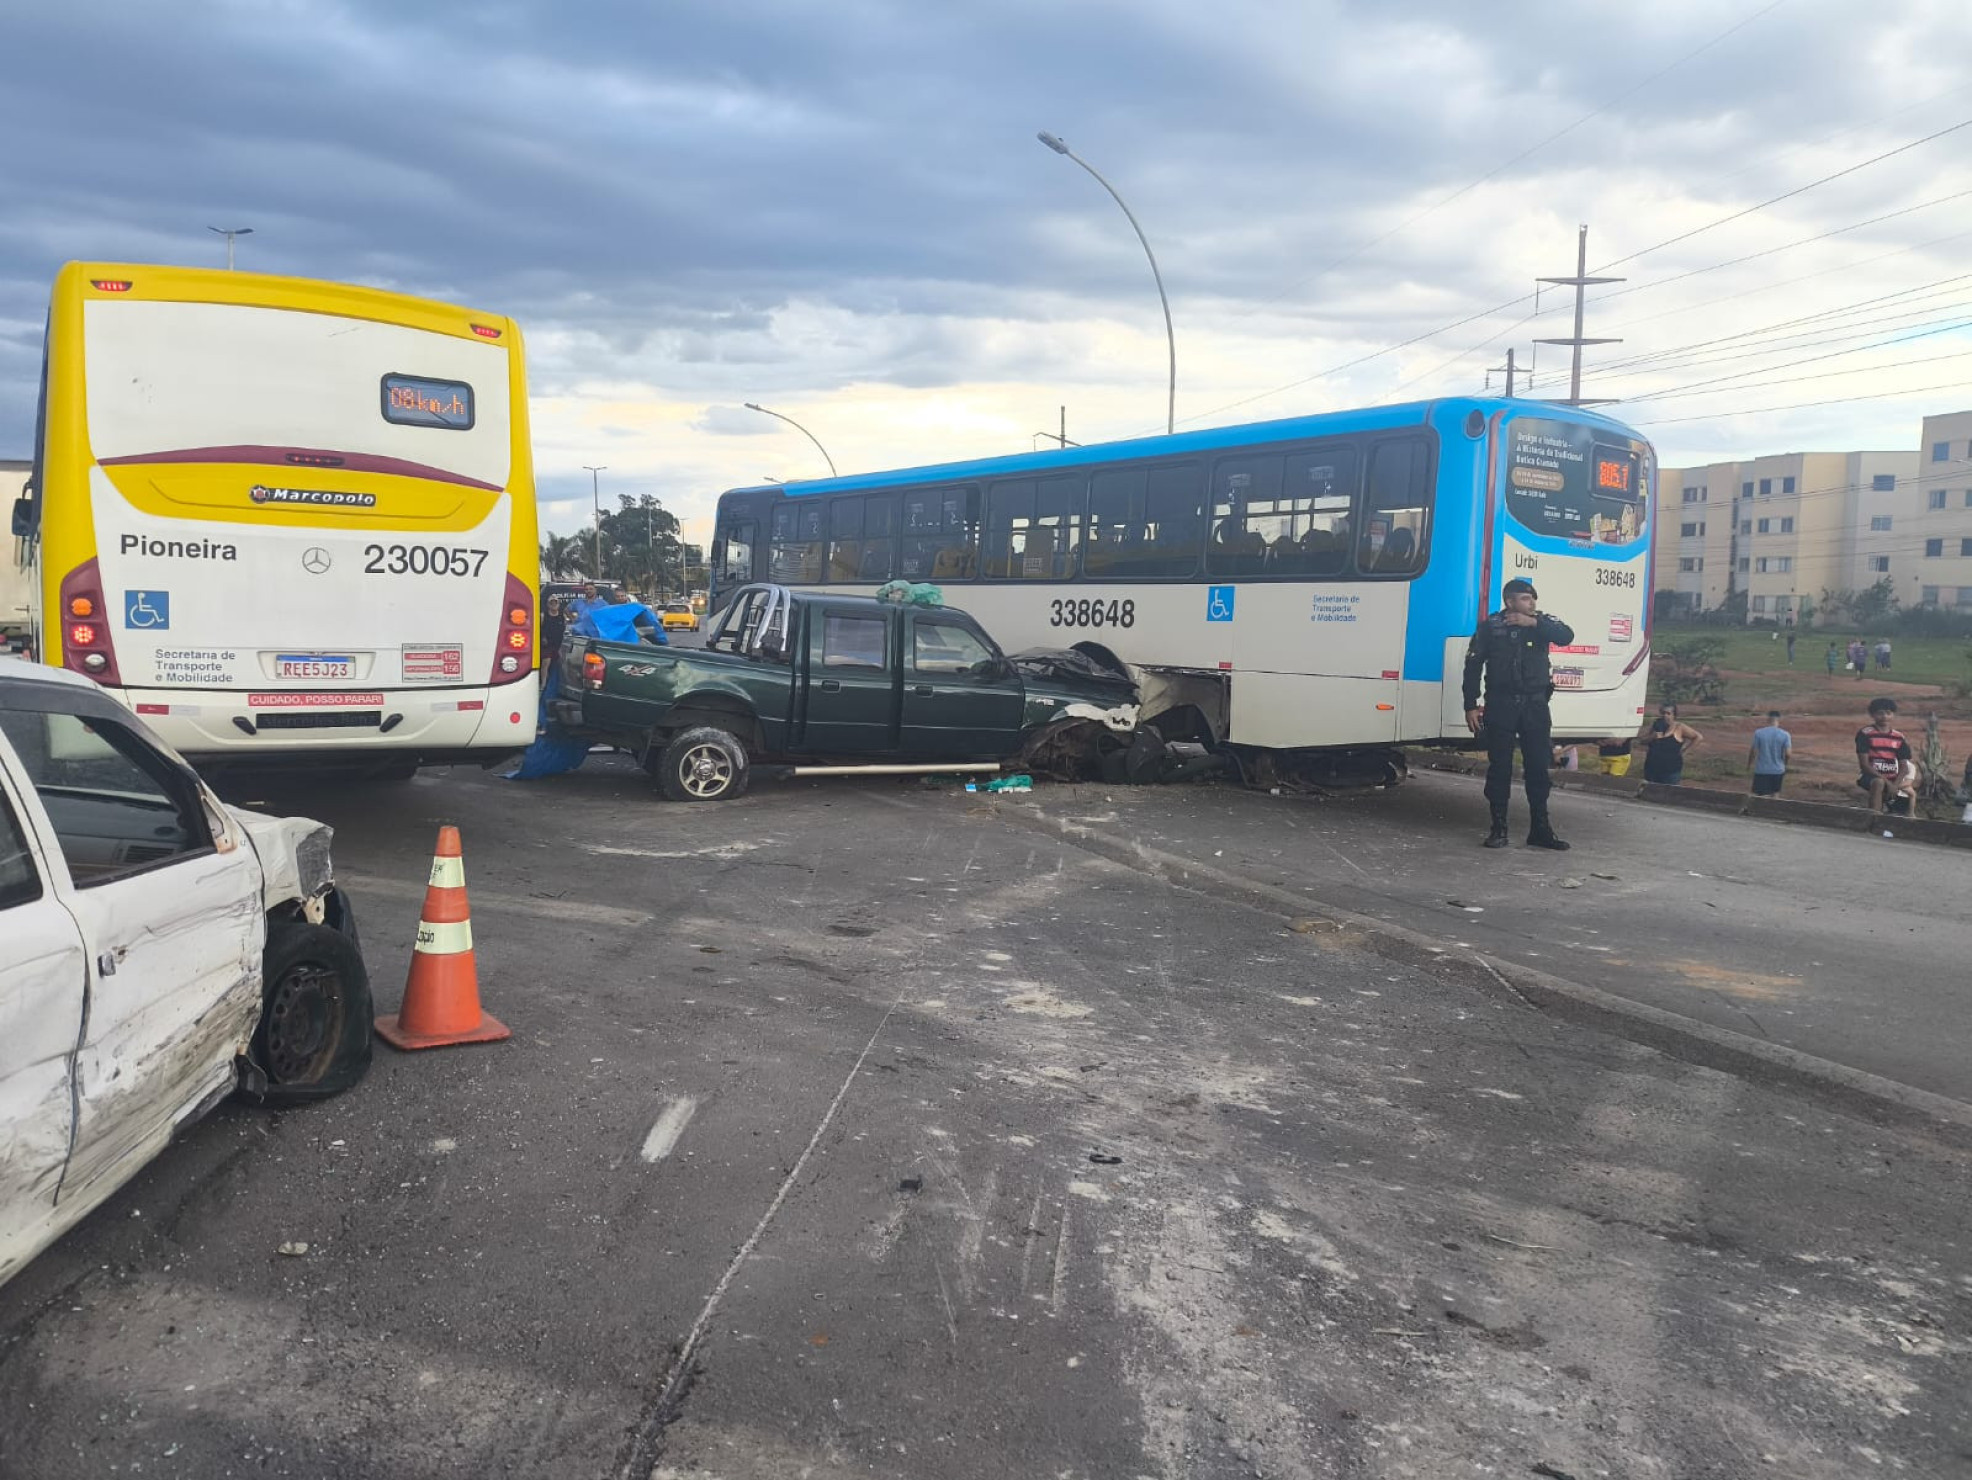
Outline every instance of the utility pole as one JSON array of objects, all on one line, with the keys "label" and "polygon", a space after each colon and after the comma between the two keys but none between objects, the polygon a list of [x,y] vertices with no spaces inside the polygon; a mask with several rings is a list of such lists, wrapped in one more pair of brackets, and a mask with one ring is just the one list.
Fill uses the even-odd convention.
[{"label": "utility pole", "polygon": [[1621,277],[1589,276],[1586,270],[1588,227],[1585,223],[1579,228],[1577,269],[1573,277],[1542,277],[1538,282],[1575,287],[1574,331],[1572,337],[1537,339],[1536,343],[1569,346],[1573,349],[1569,396],[1560,403],[1573,406],[1608,404],[1610,398],[1583,398],[1581,394],[1582,346],[1622,342],[1616,338],[1587,338],[1583,337],[1585,292],[1587,286],[1626,281]]},{"label": "utility pole", "polygon": [[600,581],[603,577],[601,541],[602,525],[602,512],[599,499],[599,472],[607,469],[607,465],[594,466],[585,464],[584,469],[592,472],[592,498],[595,515],[594,544],[594,558],[595,570],[593,579]]},{"label": "utility pole", "polygon": [[1059,433],[1039,432],[1032,434],[1032,438],[1044,438],[1056,441],[1061,448],[1083,445],[1067,438],[1065,433],[1066,423],[1066,409],[1064,404],[1060,409]]},{"label": "utility pole", "polygon": [[1510,346],[1506,354],[1506,364],[1502,367],[1493,367],[1487,371],[1487,388],[1491,387],[1491,376],[1495,374],[1503,374],[1505,378],[1504,397],[1510,399],[1514,398],[1516,393],[1516,377],[1523,374],[1531,378],[1533,372],[1531,367],[1523,371],[1516,367],[1516,351]]}]

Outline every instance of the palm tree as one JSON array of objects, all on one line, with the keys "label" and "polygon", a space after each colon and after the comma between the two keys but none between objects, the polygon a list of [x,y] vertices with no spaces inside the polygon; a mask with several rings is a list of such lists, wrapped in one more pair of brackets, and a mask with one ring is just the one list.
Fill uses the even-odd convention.
[{"label": "palm tree", "polygon": [[541,547],[541,562],[553,578],[564,579],[572,575],[589,575],[590,546],[577,535],[556,535],[550,531]]}]

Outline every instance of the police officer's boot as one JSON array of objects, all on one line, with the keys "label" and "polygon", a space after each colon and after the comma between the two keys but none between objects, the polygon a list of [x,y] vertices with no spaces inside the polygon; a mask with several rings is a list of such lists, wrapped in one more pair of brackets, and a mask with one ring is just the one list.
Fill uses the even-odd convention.
[{"label": "police officer's boot", "polygon": [[1557,851],[1569,851],[1570,844],[1556,836],[1551,825],[1547,805],[1543,803],[1531,805],[1532,818],[1527,842],[1528,846]]},{"label": "police officer's boot", "polygon": [[1509,846],[1508,827],[1508,809],[1506,804],[1491,804],[1491,828],[1483,843],[1485,848],[1503,848]]}]

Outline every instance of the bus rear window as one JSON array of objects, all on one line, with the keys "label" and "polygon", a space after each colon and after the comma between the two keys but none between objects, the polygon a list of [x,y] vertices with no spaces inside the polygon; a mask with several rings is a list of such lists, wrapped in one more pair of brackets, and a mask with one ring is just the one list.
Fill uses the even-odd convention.
[{"label": "bus rear window", "polygon": [[392,424],[462,431],[470,430],[475,424],[473,388],[465,382],[394,373],[382,376],[381,398],[383,418]]}]

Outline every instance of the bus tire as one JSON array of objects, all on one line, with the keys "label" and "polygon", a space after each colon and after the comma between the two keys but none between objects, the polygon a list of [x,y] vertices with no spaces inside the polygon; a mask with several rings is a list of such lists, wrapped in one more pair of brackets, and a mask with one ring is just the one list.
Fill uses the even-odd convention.
[{"label": "bus tire", "polygon": [[746,789],[750,774],[748,755],[743,744],[728,731],[709,725],[685,729],[666,744],[654,767],[661,793],[669,800],[679,802],[727,801],[739,797]]},{"label": "bus tire", "polygon": [[351,932],[291,918],[269,920],[269,937],[263,953],[263,1009],[247,1055],[266,1078],[266,1086],[251,1097],[263,1104],[286,1105],[328,1097],[356,1084],[367,1071],[371,1057],[372,1001],[366,967]]}]

